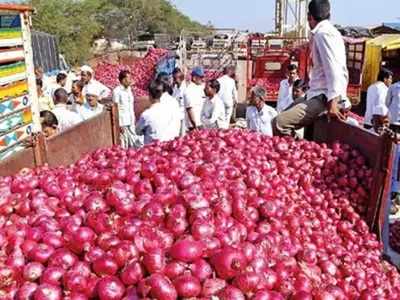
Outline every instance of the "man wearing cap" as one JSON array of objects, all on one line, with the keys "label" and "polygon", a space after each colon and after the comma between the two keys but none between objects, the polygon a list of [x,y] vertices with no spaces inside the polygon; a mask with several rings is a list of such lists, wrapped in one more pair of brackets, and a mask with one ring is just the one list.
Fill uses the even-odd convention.
[{"label": "man wearing cap", "polygon": [[89,66],[85,65],[81,67],[81,81],[83,82],[84,86],[83,90],[82,92],[84,96],[86,96],[88,89],[94,90],[95,88],[97,94],[99,95],[99,100],[110,97],[111,93],[110,89],[98,81],[94,79],[94,70]]},{"label": "man wearing cap", "polygon": [[355,126],[359,126],[360,125],[358,121],[349,115],[351,111],[352,105],[350,101],[347,97],[343,97],[338,103],[340,111],[342,114],[347,124]]},{"label": "man wearing cap", "polygon": [[54,93],[54,102],[55,106],[52,112],[56,117],[58,121],[58,128],[60,132],[64,131],[74,126],[83,121],[82,117],[77,113],[70,110],[67,105],[68,99],[68,95],[64,88],[58,88]]},{"label": "man wearing cap", "polygon": [[191,77],[192,75],[191,82],[187,87],[184,93],[184,104],[186,112],[186,129],[190,131],[197,128],[201,126],[201,114],[203,107],[205,99],[204,89],[204,85],[203,80],[205,75],[204,71],[202,67],[196,67],[192,70]]},{"label": "man wearing cap", "polygon": [[312,124],[321,114],[327,113],[329,118],[344,119],[338,107],[338,101],[347,94],[348,77],[346,50],[342,35],[330,22],[330,4],[329,0],[312,0],[309,5],[308,10],[308,20],[311,30],[311,35],[310,44],[312,60],[312,67],[310,77],[309,88],[305,101],[297,103],[277,116],[273,123],[274,127],[274,134],[282,136],[288,135],[296,137],[296,130]]},{"label": "man wearing cap", "polygon": [[265,102],[266,92],[261,86],[257,86],[252,89],[251,94],[251,100],[250,105],[247,109],[246,113],[246,117],[247,125],[248,129],[261,133],[273,137],[272,124],[272,120],[277,116],[277,112],[272,107],[268,106]]},{"label": "man wearing cap", "polygon": [[232,65],[224,68],[224,75],[217,80],[220,84],[220,90],[218,94],[219,98],[223,101],[225,112],[225,121],[222,128],[228,129],[230,124],[233,113],[235,104],[238,99],[238,92],[236,87],[235,76],[235,69]]},{"label": "man wearing cap", "polygon": [[372,117],[372,127],[369,131],[376,134],[381,135],[384,133],[385,129],[389,129],[390,123],[389,115],[389,111],[386,105],[378,105],[373,108]]},{"label": "man wearing cap", "polygon": [[89,86],[87,89],[86,94],[86,102],[78,108],[78,111],[83,120],[87,120],[96,116],[102,113],[104,109],[104,107],[102,104],[98,103],[98,101],[100,97],[99,90],[97,89],[93,86]]}]

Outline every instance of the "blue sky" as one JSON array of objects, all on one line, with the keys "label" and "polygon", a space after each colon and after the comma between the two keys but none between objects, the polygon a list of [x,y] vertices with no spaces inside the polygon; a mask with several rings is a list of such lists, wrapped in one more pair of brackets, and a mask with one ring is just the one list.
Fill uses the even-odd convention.
[{"label": "blue sky", "polygon": [[[241,29],[248,29],[254,31],[267,31],[273,29],[274,20],[274,0],[171,0],[181,11],[193,18],[203,23],[211,21],[214,26],[219,27],[233,27]],[[400,21],[400,0],[332,0],[332,19],[335,23],[343,25],[375,25],[391,21]]]}]

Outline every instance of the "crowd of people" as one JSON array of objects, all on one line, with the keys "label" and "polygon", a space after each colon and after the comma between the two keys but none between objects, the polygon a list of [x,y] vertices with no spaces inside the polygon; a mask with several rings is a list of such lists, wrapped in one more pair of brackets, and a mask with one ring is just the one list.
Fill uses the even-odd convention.
[{"label": "crowd of people", "polygon": [[[186,80],[187,75],[177,67],[172,74],[159,73],[148,87],[150,107],[142,113],[139,119],[135,119],[134,96],[131,89],[132,79],[129,71],[122,71],[119,75],[119,85],[112,91],[94,78],[94,70],[88,66],[82,66],[79,78],[69,85],[67,75],[62,73],[58,74],[56,85],[47,87],[42,73],[38,72],[37,83],[43,130],[48,137],[100,114],[104,108],[103,101],[110,98],[119,106],[119,121],[122,145],[126,148],[137,147],[156,141],[169,141],[194,130],[212,128],[229,129],[235,105],[239,101],[235,78],[235,69],[232,65],[225,68],[222,76],[215,80],[205,81],[204,68],[196,67],[191,70],[190,80]],[[346,96],[349,77],[347,68],[346,51],[342,36],[330,21],[330,0],[312,0],[309,5],[308,20],[311,30],[311,40],[310,44],[312,63],[310,78],[307,82],[299,77],[298,67],[292,63],[287,69],[287,78],[281,82],[276,109],[266,104],[267,91],[259,86],[253,87],[246,113],[246,122],[249,129],[268,135],[302,137],[304,127],[313,124],[316,119],[325,114],[331,119],[337,119],[355,126],[360,126],[379,134],[383,128],[390,126],[395,132],[400,132],[400,83],[392,84],[393,73],[386,69],[382,69],[378,77],[378,81],[368,89],[367,108],[363,125],[351,116],[352,104]]]}]

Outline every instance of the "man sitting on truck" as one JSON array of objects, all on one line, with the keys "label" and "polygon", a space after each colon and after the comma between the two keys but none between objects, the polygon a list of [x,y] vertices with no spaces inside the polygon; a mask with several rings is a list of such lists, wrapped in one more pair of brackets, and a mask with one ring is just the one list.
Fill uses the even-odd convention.
[{"label": "man sitting on truck", "polygon": [[277,111],[278,113],[282,112],[288,108],[293,102],[292,94],[293,86],[294,82],[299,79],[298,76],[298,68],[295,64],[290,64],[287,69],[287,79],[282,80],[280,84],[279,93],[277,101]]},{"label": "man sitting on truck", "polygon": [[55,107],[52,111],[56,117],[58,121],[59,125],[59,131],[62,132],[76,125],[83,121],[79,114],[70,110],[67,106],[68,98],[68,94],[65,89],[59,87],[54,93],[54,101]]},{"label": "man sitting on truck", "polygon": [[111,96],[111,90],[107,87],[98,81],[94,79],[94,70],[89,66],[85,65],[81,67],[81,79],[84,84],[83,93],[85,97],[89,88],[92,89],[90,90],[97,89],[96,94],[99,94],[100,101]]},{"label": "man sitting on truck", "polygon": [[309,3],[308,14],[308,21],[311,28],[311,42],[312,67],[310,77],[310,89],[308,90],[306,100],[296,104],[278,115],[273,122],[274,134],[282,136],[288,135],[297,137],[296,130],[312,124],[322,113],[328,113],[328,117],[343,120],[343,115],[339,112],[338,101],[347,94],[348,77],[346,50],[343,38],[339,31],[329,22],[330,16],[330,4],[329,0],[313,0]]},{"label": "man sitting on truck", "polygon": [[224,68],[224,75],[217,80],[220,84],[219,98],[223,101],[225,113],[225,123],[221,127],[227,129],[229,127],[234,110],[235,104],[238,100],[238,92],[236,87],[235,76],[235,69],[232,65]]},{"label": "man sitting on truck", "polygon": [[273,133],[272,128],[272,120],[278,115],[274,108],[271,107],[266,104],[266,93],[265,89],[259,86],[255,86],[251,92],[251,99],[250,106],[247,107],[246,116],[247,125],[248,129],[267,135],[272,137]]}]

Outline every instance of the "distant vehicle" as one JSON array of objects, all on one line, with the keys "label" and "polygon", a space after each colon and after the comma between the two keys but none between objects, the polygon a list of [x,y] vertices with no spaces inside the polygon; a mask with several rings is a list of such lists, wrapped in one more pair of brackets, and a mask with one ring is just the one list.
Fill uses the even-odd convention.
[{"label": "distant vehicle", "polygon": [[155,47],[156,44],[155,39],[153,34],[148,33],[144,33],[144,34],[139,35],[137,40],[133,42],[133,46],[134,50],[141,51],[147,51],[151,48]]},{"label": "distant vehicle", "polygon": [[212,46],[215,49],[226,49],[231,48],[233,43],[233,39],[232,35],[224,34],[218,34],[214,36]]},{"label": "distant vehicle", "polygon": [[207,44],[203,39],[199,38],[197,39],[195,39],[191,45],[191,49],[194,50],[203,50],[207,48]]}]

